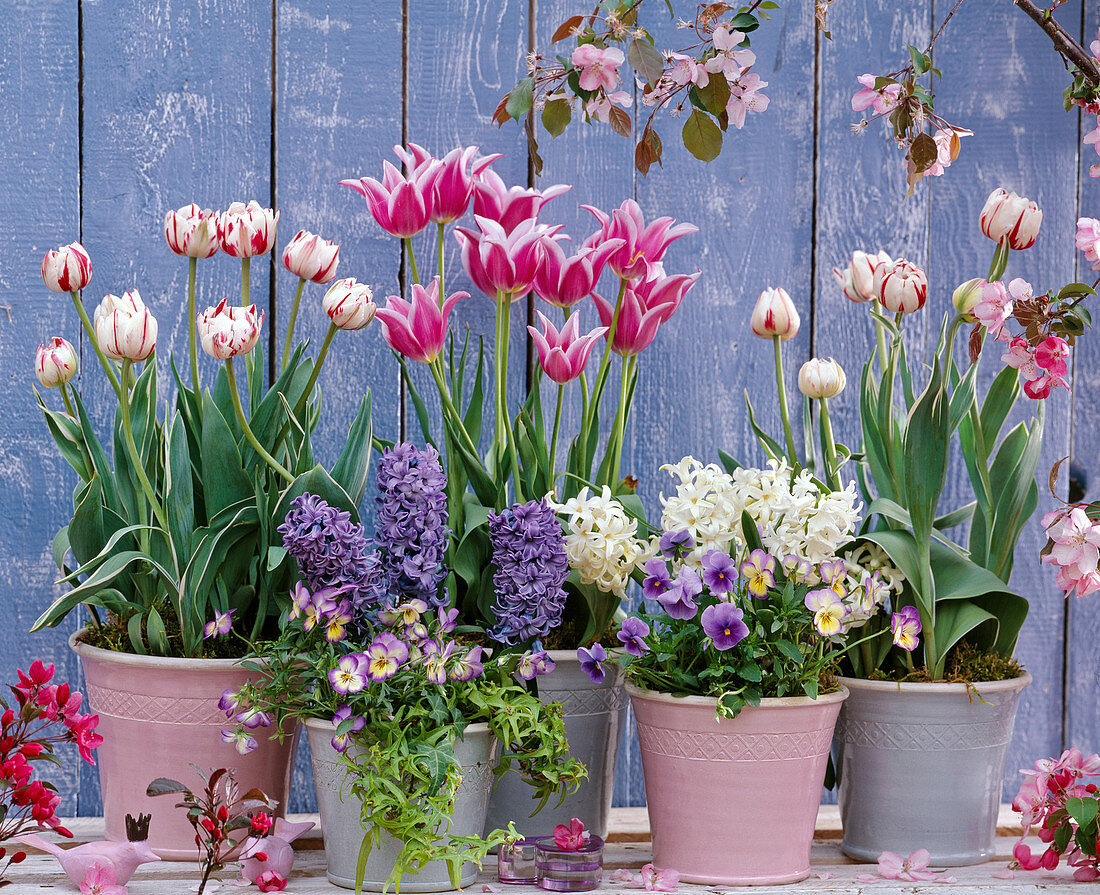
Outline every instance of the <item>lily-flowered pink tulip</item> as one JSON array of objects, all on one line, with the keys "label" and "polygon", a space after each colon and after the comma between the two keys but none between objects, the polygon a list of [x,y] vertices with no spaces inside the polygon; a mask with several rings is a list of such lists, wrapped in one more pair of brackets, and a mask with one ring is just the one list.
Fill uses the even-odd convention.
[{"label": "lily-flowered pink tulip", "polygon": [[75,292],[86,287],[91,277],[92,267],[89,255],[80,243],[74,242],[68,245],[47,252],[43,259],[41,269],[44,282],[49,290],[56,293]]},{"label": "lily-flowered pink tulip", "polygon": [[224,360],[251,352],[258,342],[264,316],[263,312],[257,313],[255,304],[245,307],[230,305],[227,299],[223,299],[217,306],[197,315],[197,330],[204,352],[217,359]]},{"label": "lily-flowered pink tulip", "polygon": [[57,387],[71,380],[78,368],[78,357],[74,346],[63,338],[53,337],[48,344],[40,344],[36,352],[35,371],[37,378],[44,387]]},{"label": "lily-flowered pink tulip", "polygon": [[289,272],[303,279],[319,284],[325,284],[331,282],[335,276],[338,264],[340,247],[331,241],[326,240],[308,231],[300,230],[285,248],[282,257],[282,262]]},{"label": "lily-flowered pink tulip", "polygon": [[94,312],[94,328],[98,345],[105,355],[114,360],[145,361],[155,348],[158,331],[157,321],[142,301],[137,289],[125,292],[121,297],[111,294],[106,295]]},{"label": "lily-flowered pink tulip", "polygon": [[399,238],[408,238],[423,230],[429,224],[431,188],[440,163],[429,157],[405,175],[388,161],[383,163],[383,178],[381,183],[373,178],[365,177],[340,181],[341,185],[348,186],[363,195],[374,219],[388,233]]},{"label": "lily-flowered pink tulip", "polygon": [[788,340],[796,335],[800,326],[800,317],[790,296],[783,288],[768,288],[763,291],[758,298],[750,319],[750,326],[753,333],[762,338],[771,339],[777,336],[782,340]]},{"label": "lily-flowered pink tulip", "polygon": [[438,161],[422,147],[411,142],[407,149],[395,145],[394,150],[410,171],[425,163],[437,162],[431,171],[427,191],[429,220],[434,223],[450,223],[466,213],[472,198],[475,184],[484,171],[503,155],[495,154],[474,161],[479,147],[474,146],[454,149]]},{"label": "lily-flowered pink tulip", "polygon": [[485,170],[475,183],[473,198],[474,215],[494,220],[502,226],[506,233],[511,233],[521,222],[536,219],[545,203],[571,189],[571,186],[559,184],[540,190],[524,188],[519,186],[506,187],[502,179],[493,170]]},{"label": "lily-flowered pink tulip", "polygon": [[411,302],[394,295],[388,296],[386,308],[376,310],[376,316],[381,321],[385,340],[392,349],[413,360],[429,363],[437,357],[445,342],[449,315],[454,306],[460,299],[470,297],[468,292],[456,292],[449,296],[440,308],[438,303],[439,287],[438,277],[423,286],[414,283],[411,289]]},{"label": "lily-flowered pink tulip", "polygon": [[874,276],[874,286],[877,300],[889,311],[905,314],[920,310],[926,302],[928,285],[925,271],[902,257],[892,262],[882,264],[876,268]]},{"label": "lily-flowered pink tulip", "polygon": [[798,375],[798,387],[805,396],[813,399],[832,398],[840,394],[846,386],[846,376],[840,364],[832,358],[813,358],[803,364]]},{"label": "lily-flowered pink tulip", "polygon": [[611,240],[597,247],[582,248],[575,254],[567,256],[559,243],[554,238],[544,238],[543,243],[545,258],[543,264],[538,268],[533,286],[538,297],[560,308],[568,308],[592,294],[608,256],[622,246],[623,241],[618,239]]},{"label": "lily-flowered pink tulip", "polygon": [[202,208],[193,203],[175,210],[167,212],[165,218],[165,237],[171,251],[181,256],[199,259],[211,258],[219,249],[218,222],[219,216],[217,212]]},{"label": "lily-flowered pink tulip", "polygon": [[1039,231],[1043,215],[1035,202],[1022,197],[1015,193],[999,188],[990,193],[980,214],[979,223],[982,233],[997,243],[1007,242],[1010,248],[1017,251],[1027,249],[1033,245]]},{"label": "lily-flowered pink tulip", "polygon": [[377,310],[370,286],[358,283],[353,277],[335,281],[322,299],[322,308],[334,325],[343,330],[358,330],[367,326],[373,319]]},{"label": "lily-flowered pink tulip", "polygon": [[271,251],[274,243],[280,211],[260,206],[256,200],[252,200],[246,205],[242,202],[235,202],[218,218],[218,234],[222,250],[231,257],[242,258],[265,254]]},{"label": "lily-flowered pink tulip", "polygon": [[623,239],[623,245],[608,258],[608,266],[620,277],[629,279],[645,275],[648,265],[660,262],[669,245],[680,237],[698,232],[698,228],[688,223],[676,224],[672,217],[659,217],[646,226],[641,207],[632,199],[627,199],[609,216],[593,206],[581,205],[599,221],[600,229],[588,237],[583,244],[587,247],[597,246],[611,239]]},{"label": "lily-flowered pink tulip", "polygon": [[843,269],[834,267],[832,271],[845,296],[853,302],[871,302],[877,297],[874,288],[874,273],[879,265],[893,261],[884,250],[874,254],[856,250],[853,254],[847,267]]},{"label": "lily-flowered pink tulip", "polygon": [[584,370],[594,345],[607,331],[607,327],[598,327],[583,336],[579,335],[579,314],[571,315],[560,332],[546,316],[536,311],[543,330],[542,334],[533,326],[528,326],[528,330],[537,348],[540,364],[546,375],[559,384],[564,384],[578,377]]},{"label": "lily-flowered pink tulip", "polygon": [[648,309],[659,308],[661,312],[661,323],[667,322],[678,309],[685,295],[694,286],[701,273],[665,275],[662,263],[648,265],[648,271],[642,278],[632,282],[629,287],[638,294]]},{"label": "lily-flowered pink tulip", "polygon": [[506,300],[514,301],[530,289],[545,258],[544,238],[550,237],[560,229],[541,226],[533,219],[525,220],[509,233],[497,221],[475,215],[480,231],[462,227],[456,228],[456,235],[460,242],[463,267],[478,288],[493,299],[503,292]]},{"label": "lily-flowered pink tulip", "polygon": [[[641,295],[629,285],[624,292],[619,315],[612,338],[612,351],[624,357],[637,355],[651,344],[661,323],[664,322],[667,307],[663,305],[648,306]],[[614,317],[614,305],[597,293],[592,293],[602,325],[609,330]]]}]

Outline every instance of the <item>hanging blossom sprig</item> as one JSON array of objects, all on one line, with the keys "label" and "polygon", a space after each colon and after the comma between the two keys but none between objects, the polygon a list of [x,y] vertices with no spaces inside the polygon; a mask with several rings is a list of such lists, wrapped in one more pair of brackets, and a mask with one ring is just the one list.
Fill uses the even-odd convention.
[{"label": "hanging blossom sprig", "polygon": [[[635,148],[635,167],[645,175],[654,163],[661,163],[663,145],[654,125],[657,113],[664,108],[674,119],[688,113],[681,134],[685,147],[698,159],[709,162],[719,155],[727,127],[743,128],[748,112],[765,112],[770,101],[761,91],[768,84],[750,69],[756,61],[748,35],[779,5],[771,0],[757,0],[740,8],[725,2],[700,3],[692,21],[680,20],[679,28],[693,33],[694,41],[676,51],[658,51],[653,35],[637,23],[642,0],[624,0],[602,5],[590,15],[576,14],[566,19],[553,34],[551,44],[568,40],[576,46],[567,54],[548,58],[534,51],[527,58],[528,74],[502,99],[493,117],[501,126],[510,119],[518,120],[538,109],[543,127],[555,138],[571,123],[575,106],[585,121],[607,123],[618,135],[633,136],[632,118],[625,110],[633,105],[633,93],[623,89],[622,65],[628,62],[642,88],[642,104],[651,109]],[[541,169],[535,128],[529,124],[526,130],[537,174]]]}]

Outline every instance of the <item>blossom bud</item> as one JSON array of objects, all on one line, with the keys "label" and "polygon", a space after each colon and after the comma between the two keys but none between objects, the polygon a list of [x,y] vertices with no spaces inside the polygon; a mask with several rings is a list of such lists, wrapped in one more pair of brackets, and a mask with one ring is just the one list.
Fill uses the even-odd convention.
[{"label": "blossom bud", "polygon": [[753,333],[762,338],[772,338],[777,336],[782,340],[788,340],[797,334],[800,323],[799,315],[789,294],[783,288],[768,288],[761,293],[752,313],[750,324]]},{"label": "blossom bud", "polygon": [[155,348],[158,330],[156,319],[144,304],[138,290],[126,291],[121,297],[108,293],[97,307],[94,314],[94,328],[98,345],[105,355],[113,360],[145,361]]},{"label": "blossom bud", "polygon": [[802,364],[798,377],[798,385],[801,392],[807,397],[818,399],[835,397],[842,392],[846,384],[846,376],[840,364],[832,358],[825,359],[819,358],[814,358]]},{"label": "blossom bud", "polygon": [[300,230],[286,247],[282,256],[283,265],[293,274],[303,279],[319,284],[325,284],[331,282],[335,276],[338,263],[339,246],[308,231]]},{"label": "blossom bud", "polygon": [[890,263],[893,259],[884,251],[880,251],[876,255],[855,250],[847,267],[843,269],[833,267],[833,273],[845,296],[854,302],[871,302],[877,297],[874,288],[874,275],[877,268],[884,263]]},{"label": "blossom bud", "polygon": [[181,256],[199,259],[211,258],[219,249],[218,228],[218,214],[208,209],[202,209],[196,204],[192,203],[177,210],[167,212],[165,218],[165,237],[171,251]]},{"label": "blossom bud", "polygon": [[89,255],[80,243],[76,242],[47,252],[43,258],[41,270],[45,284],[50,291],[60,293],[80,291],[88,284],[92,271],[92,267]]},{"label": "blossom bud", "polygon": [[228,300],[223,299],[216,308],[210,308],[197,315],[196,328],[204,351],[211,356],[220,360],[249,353],[257,344],[263,321],[263,312],[256,314],[256,306],[243,307],[229,305]]},{"label": "blossom bud", "polygon": [[895,313],[911,313],[921,309],[924,305],[927,297],[927,280],[925,271],[903,258],[877,266],[874,275],[874,290],[877,298],[884,308]]},{"label": "blossom bud", "polygon": [[40,344],[36,353],[35,368],[36,377],[44,387],[56,387],[71,380],[78,368],[78,357],[74,346],[63,338],[55,337],[47,344]]},{"label": "blossom bud", "polygon": [[983,288],[986,284],[984,279],[977,277],[960,284],[952,293],[952,302],[958,314],[960,314],[967,323],[976,323],[977,319],[972,312],[973,308],[982,300]]},{"label": "blossom bud", "polygon": [[1010,248],[1017,251],[1027,249],[1033,245],[1039,231],[1043,215],[1036,203],[999,187],[990,194],[980,214],[979,223],[982,233],[997,243],[1007,242]]},{"label": "blossom bud", "polygon": [[322,301],[323,310],[329,317],[334,325],[343,330],[356,330],[364,328],[373,320],[377,308],[372,299],[373,295],[371,288],[367,285],[358,283],[354,278],[346,278],[334,282],[325,295]]}]

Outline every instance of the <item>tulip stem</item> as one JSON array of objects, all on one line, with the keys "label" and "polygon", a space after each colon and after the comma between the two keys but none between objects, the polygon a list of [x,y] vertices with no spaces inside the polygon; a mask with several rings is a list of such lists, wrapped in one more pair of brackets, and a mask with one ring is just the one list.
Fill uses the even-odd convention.
[{"label": "tulip stem", "polygon": [[106,358],[99,345],[94,328],[88,316],[78,292],[72,291],[71,296],[84,329],[90,340],[92,346],[117,396],[121,398],[122,391],[119,379],[113,367]]},{"label": "tulip stem", "polygon": [[783,365],[782,361],[781,336],[773,335],[776,379],[781,415],[788,454],[792,469],[800,464],[796,449],[791,428]]},{"label": "tulip stem", "polygon": [[822,440],[826,466],[826,477],[833,491],[843,491],[836,456],[836,449],[828,409],[828,399],[823,397],[819,399],[819,409],[820,419],[823,436]]},{"label": "tulip stem", "polygon": [[67,390],[66,383],[62,382],[59,385],[62,398],[65,407],[68,414],[75,419],[77,418]]},{"label": "tulip stem", "polygon": [[305,389],[295,408],[296,417],[302,413],[315,386],[322,366],[326,358],[330,346],[335,335],[339,328],[331,322],[325,336],[312,372]]},{"label": "tulip stem", "polygon": [[445,228],[445,223],[438,223],[438,260],[439,282],[439,305],[442,309],[445,299],[444,279],[445,265],[445,252],[444,248]]},{"label": "tulip stem", "polygon": [[306,280],[300,276],[298,283],[289,318],[287,332],[284,343],[282,360],[280,370],[285,370],[288,362],[299,305]]},{"label": "tulip stem", "polygon": [[616,412],[613,433],[613,440],[609,448],[613,452],[612,461],[608,468],[608,482],[599,484],[608,484],[614,491],[614,486],[618,483],[629,398],[630,386],[636,367],[636,357],[626,356],[622,358],[619,406]]},{"label": "tulip stem", "polygon": [[497,354],[499,373],[497,388],[501,422],[503,426],[504,440],[503,445],[509,453],[514,481],[514,496],[517,503],[523,500],[518,461],[518,453],[515,447],[507,406],[507,397],[506,392],[509,355],[511,296],[506,296],[502,293],[498,293],[501,310],[499,316],[501,320],[500,327],[501,331]]},{"label": "tulip stem", "polygon": [[597,409],[609,369],[610,357],[627,285],[627,279],[621,278],[619,291],[609,330],[605,336],[606,344],[596,378],[594,382],[592,395],[584,425],[584,433],[590,429]]},{"label": "tulip stem", "polygon": [[409,260],[410,268],[412,275],[414,284],[420,284],[420,279],[418,273],[412,244],[411,237],[406,237],[404,240]]},{"label": "tulip stem", "polygon": [[887,352],[885,335],[885,331],[881,321],[876,317],[874,321],[876,329],[876,335],[878,350],[878,360],[880,373],[880,377],[885,373],[887,366]]},{"label": "tulip stem", "polygon": [[465,447],[474,457],[478,457],[478,449],[473,443],[464,425],[461,417],[451,398],[442,369],[442,362],[438,357],[429,362],[428,366],[436,381],[441,398],[444,414],[450,414],[457,431],[462,437]]},{"label": "tulip stem", "polygon": [[245,416],[238,391],[233,364],[233,356],[226,358],[225,362],[231,398],[238,421],[247,440],[260,457],[266,461],[272,469],[289,482],[294,483],[294,476],[271,456],[269,452],[262,446],[251,429]]},{"label": "tulip stem", "polygon": [[[120,399],[125,443],[127,452],[146,497],[152,510],[165,533],[170,531],[165,513],[156,497],[133,438],[129,396],[128,392],[124,388],[120,394]],[[133,362],[129,359],[123,359],[122,374],[124,379],[128,374]]]},{"label": "tulip stem", "polygon": [[556,480],[556,453],[559,435],[560,422],[562,413],[564,393],[564,385],[559,383],[557,387],[557,394],[555,412],[552,433],[550,455],[549,461],[551,480],[551,488]]},{"label": "tulip stem", "polygon": [[241,259],[242,267],[241,304],[242,308],[250,306],[250,256],[244,256]]},{"label": "tulip stem", "polygon": [[189,257],[188,282],[189,335],[191,376],[194,390],[197,396],[200,391],[200,382],[197,357],[197,329],[196,306],[196,278],[197,258]]}]

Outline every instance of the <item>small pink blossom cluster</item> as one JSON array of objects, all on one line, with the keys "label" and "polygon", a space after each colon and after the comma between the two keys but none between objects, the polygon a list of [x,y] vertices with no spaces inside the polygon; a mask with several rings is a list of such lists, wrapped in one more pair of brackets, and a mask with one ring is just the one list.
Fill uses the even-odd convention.
[{"label": "small pink blossom cluster", "polygon": [[1078,219],[1075,240],[1077,248],[1085,253],[1086,260],[1090,263],[1092,271],[1100,271],[1100,219],[1083,217]]},{"label": "small pink blossom cluster", "polygon": [[[1074,869],[1074,880],[1086,882],[1100,879],[1100,847],[1097,842],[1098,819],[1097,804],[1100,800],[1096,783],[1083,783],[1083,778],[1100,776],[1100,755],[1084,756],[1077,748],[1070,748],[1057,759],[1045,759],[1035,762],[1035,770],[1025,769],[1021,771],[1026,778],[1012,803],[1013,809],[1021,814],[1023,834],[1013,849],[1013,866],[1025,870],[1054,870],[1063,856]],[[1047,846],[1042,854],[1034,855],[1024,840],[1034,829],[1036,835]]]},{"label": "small pink blossom cluster", "polygon": [[1097,567],[1100,556],[1100,525],[1092,520],[1082,506],[1073,507],[1049,513],[1043,517],[1042,523],[1050,538],[1049,549],[1042,558],[1042,562],[1054,565],[1057,569],[1057,584],[1068,594],[1074,592],[1079,597],[1087,595],[1100,589],[1100,572]]},{"label": "small pink blossom cluster", "polygon": [[[1094,101],[1089,103],[1079,103],[1084,113],[1096,116],[1096,127],[1084,136],[1083,145],[1092,145],[1097,154],[1100,155],[1100,103]],[[1099,66],[1100,64],[1100,29],[1098,29],[1098,39],[1091,42],[1089,50]],[[1089,177],[1100,177],[1100,163],[1089,166]]]},{"label": "small pink blossom cluster", "polygon": [[644,889],[648,891],[663,892],[671,892],[676,891],[679,885],[679,873],[672,868],[658,869],[650,862],[641,867],[637,874],[627,869],[620,869],[613,871],[610,875],[610,881],[626,888]]},{"label": "small pink blossom cluster", "polygon": [[579,74],[579,85],[583,90],[590,91],[595,94],[584,103],[585,113],[591,118],[606,123],[610,122],[612,105],[618,105],[628,109],[632,104],[632,95],[624,90],[616,90],[621,80],[619,68],[625,60],[624,52],[614,47],[601,47],[593,43],[586,43],[578,46],[571,54],[570,61]]}]

